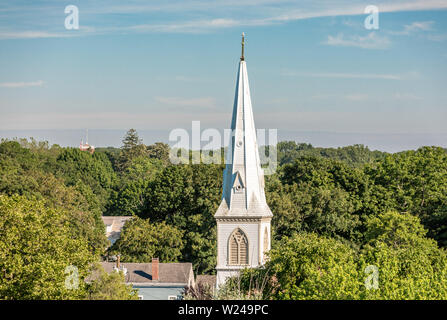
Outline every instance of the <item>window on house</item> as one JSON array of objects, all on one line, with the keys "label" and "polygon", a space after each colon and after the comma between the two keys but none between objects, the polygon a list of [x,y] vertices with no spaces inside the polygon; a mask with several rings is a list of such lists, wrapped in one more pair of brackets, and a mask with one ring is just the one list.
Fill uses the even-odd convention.
[{"label": "window on house", "polygon": [[229,241],[229,265],[248,265],[248,240],[245,234],[242,230],[238,228],[231,235]]}]

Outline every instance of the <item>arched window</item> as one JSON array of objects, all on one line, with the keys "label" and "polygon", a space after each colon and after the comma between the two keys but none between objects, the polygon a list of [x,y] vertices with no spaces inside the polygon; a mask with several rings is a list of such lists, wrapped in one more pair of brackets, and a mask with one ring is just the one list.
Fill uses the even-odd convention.
[{"label": "arched window", "polygon": [[229,241],[229,265],[248,265],[248,240],[245,234],[242,230],[238,228],[231,235]]}]

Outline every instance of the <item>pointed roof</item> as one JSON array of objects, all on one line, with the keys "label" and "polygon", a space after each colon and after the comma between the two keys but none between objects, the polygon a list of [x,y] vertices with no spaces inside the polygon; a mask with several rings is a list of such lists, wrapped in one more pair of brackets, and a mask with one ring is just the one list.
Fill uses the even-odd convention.
[{"label": "pointed roof", "polygon": [[[264,175],[261,166],[258,148],[250,94],[246,62],[242,51],[237,78],[235,96],[231,126],[233,136],[228,147],[227,153],[226,166],[224,173],[223,191],[221,204],[214,217],[232,217],[236,216],[249,217],[271,217],[272,214],[266,202],[264,190]],[[244,45],[244,39],[243,37],[242,49]]]}]

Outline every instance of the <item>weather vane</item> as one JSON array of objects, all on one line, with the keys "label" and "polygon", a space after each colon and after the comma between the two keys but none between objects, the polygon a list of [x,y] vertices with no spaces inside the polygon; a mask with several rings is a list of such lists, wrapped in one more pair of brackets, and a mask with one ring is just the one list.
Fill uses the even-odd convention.
[{"label": "weather vane", "polygon": [[241,61],[244,61],[244,47],[245,43],[244,38],[245,38],[245,34],[243,31],[242,36],[242,43],[241,41],[242,48]]}]

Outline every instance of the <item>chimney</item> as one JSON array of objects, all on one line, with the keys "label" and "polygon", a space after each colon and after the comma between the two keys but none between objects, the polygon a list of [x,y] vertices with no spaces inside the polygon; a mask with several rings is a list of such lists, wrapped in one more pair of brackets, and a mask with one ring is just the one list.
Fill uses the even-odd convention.
[{"label": "chimney", "polygon": [[117,258],[116,266],[119,270],[120,266],[120,256],[118,253]]},{"label": "chimney", "polygon": [[159,258],[152,258],[152,265],[151,263],[152,269],[152,281],[158,281],[159,279]]}]

